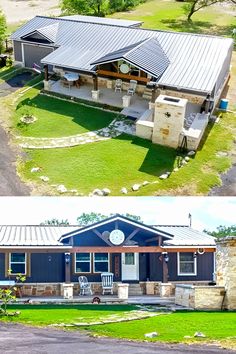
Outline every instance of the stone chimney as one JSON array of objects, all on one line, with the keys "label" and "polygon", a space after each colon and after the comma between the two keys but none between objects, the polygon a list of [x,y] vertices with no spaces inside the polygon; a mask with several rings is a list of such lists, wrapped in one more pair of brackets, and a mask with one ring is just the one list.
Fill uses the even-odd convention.
[{"label": "stone chimney", "polygon": [[236,310],[236,236],[227,236],[229,237],[222,238],[216,241],[216,281],[217,285],[225,287],[226,293],[224,304],[224,307],[229,310]]},{"label": "stone chimney", "polygon": [[179,136],[183,129],[186,109],[186,107],[188,100],[186,99],[163,95],[159,95],[155,102],[154,113],[154,125],[152,138],[152,142],[158,144],[167,146],[175,148],[178,148],[179,142]]}]

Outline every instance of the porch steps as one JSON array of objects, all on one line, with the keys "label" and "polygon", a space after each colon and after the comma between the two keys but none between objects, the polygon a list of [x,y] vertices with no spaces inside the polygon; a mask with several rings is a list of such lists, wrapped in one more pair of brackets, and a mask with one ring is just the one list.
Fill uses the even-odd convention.
[{"label": "porch steps", "polygon": [[152,90],[151,89],[146,87],[144,91],[142,98],[143,96],[143,98],[148,100],[151,101],[152,97]]},{"label": "porch steps", "polygon": [[137,284],[131,284],[133,283],[129,284],[129,296],[136,296],[143,295],[143,292],[141,287],[139,283]]}]

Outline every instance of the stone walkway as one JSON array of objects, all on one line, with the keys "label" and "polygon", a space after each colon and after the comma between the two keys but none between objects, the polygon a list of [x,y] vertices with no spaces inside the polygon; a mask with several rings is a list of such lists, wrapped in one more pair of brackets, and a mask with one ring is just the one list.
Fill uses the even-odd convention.
[{"label": "stone walkway", "polygon": [[60,148],[71,147],[84,144],[107,140],[111,138],[116,137],[124,133],[128,134],[135,135],[135,126],[133,122],[129,120],[123,120],[117,119],[112,121],[108,127],[99,130],[71,136],[59,138],[43,138],[29,137],[17,136],[15,137],[19,144],[22,148],[31,149],[43,149]]}]

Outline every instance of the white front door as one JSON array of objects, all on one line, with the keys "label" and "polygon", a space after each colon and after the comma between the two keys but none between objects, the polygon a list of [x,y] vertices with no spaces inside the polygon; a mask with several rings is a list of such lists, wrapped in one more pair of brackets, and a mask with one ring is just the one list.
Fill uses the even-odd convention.
[{"label": "white front door", "polygon": [[122,280],[139,280],[139,253],[123,253],[122,256]]}]

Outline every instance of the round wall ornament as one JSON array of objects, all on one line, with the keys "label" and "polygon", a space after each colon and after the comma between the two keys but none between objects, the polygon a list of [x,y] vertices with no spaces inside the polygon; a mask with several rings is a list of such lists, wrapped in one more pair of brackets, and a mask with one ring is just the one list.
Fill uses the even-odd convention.
[{"label": "round wall ornament", "polygon": [[123,243],[125,239],[125,235],[124,234],[121,230],[117,229],[116,229],[112,231],[111,232],[109,238],[110,242],[115,245],[119,245]]},{"label": "round wall ornament", "polygon": [[130,69],[130,67],[126,64],[124,63],[120,65],[120,69],[121,73],[125,74],[129,73]]}]

